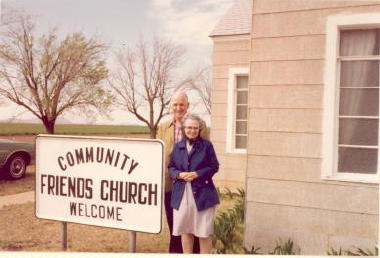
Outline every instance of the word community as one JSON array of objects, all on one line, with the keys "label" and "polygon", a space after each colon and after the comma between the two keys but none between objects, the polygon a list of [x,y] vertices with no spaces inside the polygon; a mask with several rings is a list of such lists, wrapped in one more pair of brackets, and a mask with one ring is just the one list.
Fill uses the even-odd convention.
[{"label": "word community", "polygon": [[62,171],[65,171],[70,165],[70,167],[84,163],[102,163],[107,164],[111,166],[120,168],[122,170],[127,169],[129,174],[140,164],[126,154],[108,148],[100,147],[84,147],[73,150],[75,151],[68,152],[64,155],[58,157],[57,161],[59,166]]}]

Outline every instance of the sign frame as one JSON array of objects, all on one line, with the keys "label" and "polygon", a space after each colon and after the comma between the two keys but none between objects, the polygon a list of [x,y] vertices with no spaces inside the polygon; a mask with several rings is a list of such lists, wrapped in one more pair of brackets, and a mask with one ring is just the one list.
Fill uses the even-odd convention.
[{"label": "sign frame", "polygon": [[[158,234],[162,232],[162,217],[164,201],[164,184],[165,176],[164,178],[165,168],[165,157],[164,153],[165,149],[164,143],[159,139],[128,138],[118,137],[89,136],[65,135],[57,135],[39,134],[36,138],[36,180],[35,185],[36,189],[35,194],[35,209],[34,211],[37,218],[56,221],[67,222],[79,224],[95,226],[120,229],[131,231],[147,233]],[[130,143],[148,143],[146,144],[152,143],[159,144],[161,149],[160,153],[161,157],[160,180],[161,187],[157,187],[161,198],[157,198],[159,213],[159,223],[157,223],[159,229],[154,231],[148,231],[144,229],[139,228],[139,229],[106,225],[102,225],[89,223],[81,222],[67,218],[63,220],[62,219],[58,219],[43,215],[39,215],[37,210],[40,204],[40,200],[39,195],[41,195],[38,190],[40,186],[40,181],[38,177],[42,175],[41,168],[39,153],[39,145],[40,139],[44,140],[48,138],[62,140],[64,139],[77,141],[86,143],[91,141],[96,142],[100,142],[103,144],[108,142],[112,144],[113,140],[119,144],[123,144],[123,142]]]}]

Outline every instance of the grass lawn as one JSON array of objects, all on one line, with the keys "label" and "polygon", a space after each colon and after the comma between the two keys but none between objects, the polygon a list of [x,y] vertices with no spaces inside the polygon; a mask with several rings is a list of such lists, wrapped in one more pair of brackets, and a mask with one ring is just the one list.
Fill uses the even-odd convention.
[{"label": "grass lawn", "polygon": [[[89,125],[67,124],[65,125],[59,124],[55,128],[55,133],[58,134],[128,134],[149,133],[149,129],[145,126],[129,125],[124,126],[118,125]],[[36,124],[14,123],[0,123],[0,135],[19,135],[42,134],[46,132],[42,124]]]}]

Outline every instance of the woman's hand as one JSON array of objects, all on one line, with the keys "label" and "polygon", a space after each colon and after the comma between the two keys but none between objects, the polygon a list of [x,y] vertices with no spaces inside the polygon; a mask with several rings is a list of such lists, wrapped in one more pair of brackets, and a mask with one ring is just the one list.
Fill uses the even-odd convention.
[{"label": "woman's hand", "polygon": [[198,174],[195,172],[180,172],[178,178],[181,179],[182,179],[187,182],[190,182],[198,177]]},{"label": "woman's hand", "polygon": [[188,172],[180,172],[178,175],[178,179],[183,179],[183,181]]}]

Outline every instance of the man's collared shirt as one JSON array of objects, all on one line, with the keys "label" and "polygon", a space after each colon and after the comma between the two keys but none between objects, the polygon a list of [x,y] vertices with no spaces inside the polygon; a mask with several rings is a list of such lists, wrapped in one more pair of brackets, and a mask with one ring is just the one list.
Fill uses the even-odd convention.
[{"label": "man's collared shirt", "polygon": [[172,121],[171,125],[169,126],[174,126],[174,142],[177,143],[182,140],[183,137],[182,132],[182,126],[180,125],[176,125],[175,121]]}]

